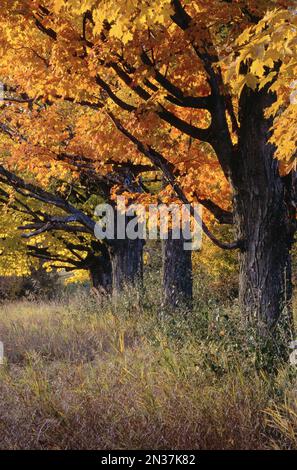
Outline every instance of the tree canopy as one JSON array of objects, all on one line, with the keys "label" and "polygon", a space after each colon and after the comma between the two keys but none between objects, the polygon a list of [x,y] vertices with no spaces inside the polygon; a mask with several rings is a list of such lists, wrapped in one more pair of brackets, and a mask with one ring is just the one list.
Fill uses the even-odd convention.
[{"label": "tree canopy", "polygon": [[[143,185],[143,172],[150,176],[161,171],[165,185],[158,195],[166,202],[175,197],[184,203],[199,201],[220,221],[236,223],[236,234],[231,244],[218,240],[203,220],[203,230],[213,242],[224,249],[240,249],[243,271],[254,277],[243,283],[251,304],[267,281],[264,271],[259,272],[255,246],[261,247],[264,267],[272,263],[274,275],[268,281],[282,278],[295,229],[296,207],[295,159],[296,131],[294,124],[296,109],[296,6],[294,1],[284,0],[184,0],[141,1],[85,0],[3,1],[0,23],[0,77],[4,85],[4,98],[0,113],[2,160],[0,175],[2,183],[13,187],[15,191],[53,205],[67,214],[61,223],[71,231],[92,232],[94,221],[79,199],[79,192],[96,182],[97,190],[87,189],[89,195],[97,193],[99,187],[112,199],[118,191],[135,194],[144,204],[156,196]],[[283,253],[269,259],[274,234],[282,229]],[[75,192],[75,203],[67,198],[69,188]],[[10,175],[9,171],[22,173],[24,180]],[[265,219],[265,233],[261,233]],[[36,231],[43,228],[35,224]]]}]

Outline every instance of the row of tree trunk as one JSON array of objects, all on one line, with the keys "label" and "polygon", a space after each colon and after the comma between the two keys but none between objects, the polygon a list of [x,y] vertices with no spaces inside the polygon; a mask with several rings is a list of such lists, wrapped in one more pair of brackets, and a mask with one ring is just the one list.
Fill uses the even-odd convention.
[{"label": "row of tree trunk", "polygon": [[[136,285],[141,286],[143,281],[143,255],[144,241],[137,239],[135,240],[117,240],[112,243],[108,249],[103,250],[103,254],[99,257],[94,258],[94,262],[90,263],[89,270],[93,289],[100,294],[112,294],[116,296],[120,294],[124,288],[130,285]],[[169,240],[162,240],[162,248],[163,282],[162,287],[163,297],[162,301],[164,306],[177,306],[186,304],[190,305],[192,301],[192,266],[191,251],[184,250],[183,243],[183,239],[176,240],[169,236]]]},{"label": "row of tree trunk", "polygon": [[[265,111],[277,98],[265,89],[258,91],[245,87],[241,95],[239,106],[239,138],[230,158],[229,178],[233,191],[233,217],[237,238],[241,243],[241,247],[238,251],[239,257],[239,300],[242,316],[249,322],[255,322],[264,330],[273,331],[280,318],[284,318],[284,314],[291,319],[292,282],[291,277],[291,250],[296,230],[296,176],[294,172],[285,177],[279,171],[279,166],[275,157],[275,148],[269,141],[271,134],[272,119],[265,119]],[[192,300],[192,282],[191,253],[184,250],[182,240],[163,240],[163,283],[164,303],[176,305],[180,302]],[[125,281],[133,282],[137,278],[142,278],[142,247],[139,241],[130,241],[114,246],[110,251],[114,289],[119,290]],[[220,138],[220,144],[223,148],[225,140]]]},{"label": "row of tree trunk", "polygon": [[[246,86],[241,95],[239,106],[239,119],[240,125],[238,142],[231,154],[229,169],[229,178],[233,191],[233,218],[237,239],[241,242],[239,251],[239,302],[242,315],[247,322],[256,322],[261,336],[266,336],[266,332],[273,333],[280,319],[284,319],[286,323],[291,323],[291,302],[292,292],[291,269],[291,250],[296,230],[296,172],[286,176],[280,175],[278,162],[274,159],[275,148],[269,141],[271,134],[272,119],[265,119],[265,111],[275,100],[275,96],[266,90],[254,91]],[[170,238],[163,241],[163,301],[165,305],[175,305],[192,301],[192,277],[191,252],[183,250],[183,240],[174,240]],[[109,251],[110,259],[110,277],[114,292],[119,292],[125,284],[142,280],[143,265],[142,256],[143,244],[138,240],[115,243]],[[224,145],[223,137],[219,144]]]}]

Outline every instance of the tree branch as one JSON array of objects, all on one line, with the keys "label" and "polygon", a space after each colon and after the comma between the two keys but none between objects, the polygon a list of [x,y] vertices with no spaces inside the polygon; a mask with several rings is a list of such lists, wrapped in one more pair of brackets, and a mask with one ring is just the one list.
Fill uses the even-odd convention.
[{"label": "tree branch", "polygon": [[244,245],[243,241],[239,240],[232,243],[224,243],[218,240],[211,232],[197,213],[176,181],[174,176],[169,168],[168,161],[158,152],[148,145],[144,144],[131,134],[111,112],[107,112],[108,115],[116,128],[134,144],[138,150],[146,156],[155,165],[160,168],[168,182],[171,186],[180,200],[189,208],[190,215],[195,219],[197,223],[201,225],[203,231],[210,240],[217,246],[223,249],[229,250],[238,249],[243,249]]},{"label": "tree branch", "polygon": [[95,222],[89,217],[81,211],[77,209],[68,202],[59,197],[32,184],[24,182],[24,180],[13,173],[7,170],[0,164],[0,181],[7,185],[12,187],[21,194],[26,197],[31,197],[42,202],[55,206],[72,215],[76,217],[76,220],[80,222],[87,230],[88,228],[88,233],[93,233],[95,225]]},{"label": "tree branch", "polygon": [[217,221],[221,224],[233,225],[233,216],[232,212],[227,211],[223,209],[215,203],[209,199],[203,199],[199,198],[196,194],[197,201],[211,213],[215,217]]},{"label": "tree branch", "polygon": [[199,128],[190,124],[176,116],[176,115],[169,111],[160,104],[161,110],[157,112],[158,116],[163,120],[190,137],[197,139],[204,142],[211,143],[213,139],[212,138],[212,127],[205,129]]},{"label": "tree branch", "polygon": [[211,96],[203,97],[198,97],[186,96],[181,89],[168,80],[165,76],[158,71],[149,57],[146,51],[143,50],[140,57],[143,63],[153,69],[156,81],[171,95],[165,97],[166,99],[177,106],[194,108],[199,109],[205,109],[209,110],[211,107],[211,103],[212,99]]}]

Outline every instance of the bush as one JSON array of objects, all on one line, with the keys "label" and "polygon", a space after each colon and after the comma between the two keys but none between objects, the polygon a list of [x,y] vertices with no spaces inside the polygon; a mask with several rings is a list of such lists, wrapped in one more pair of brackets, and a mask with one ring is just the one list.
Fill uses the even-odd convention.
[{"label": "bush", "polygon": [[[238,255],[236,251],[228,250],[223,250],[214,245],[210,240],[204,237],[201,251],[193,253],[193,262],[194,276],[200,280],[199,287],[203,282],[211,291],[211,297],[224,302],[232,300],[238,296],[238,276],[239,272],[238,261]],[[233,230],[220,227],[214,232],[219,239],[228,241],[234,237]]]},{"label": "bush", "polygon": [[3,300],[10,301],[15,300],[21,297],[22,294],[23,284],[24,281],[22,277],[12,276],[0,276],[0,301]]},{"label": "bush", "polygon": [[49,300],[57,296],[61,288],[61,284],[58,275],[54,273],[49,273],[42,269],[32,271],[30,276],[17,277],[17,276],[5,276],[0,277],[0,300],[11,301],[17,300],[23,298],[27,298],[28,300],[47,299]]}]

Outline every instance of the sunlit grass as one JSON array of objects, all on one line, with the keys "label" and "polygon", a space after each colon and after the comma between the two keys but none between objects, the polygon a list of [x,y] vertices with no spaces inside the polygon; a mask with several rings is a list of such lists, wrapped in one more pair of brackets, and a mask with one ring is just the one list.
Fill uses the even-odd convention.
[{"label": "sunlit grass", "polygon": [[5,362],[0,368],[0,447],[4,449],[22,448],[45,449],[129,449],[133,448],[170,449],[230,449],[297,448],[296,373],[290,366],[280,366],[279,371],[272,375],[255,367],[255,353],[240,323],[236,307],[224,307],[211,302],[197,302],[193,312],[163,312],[158,298],[153,299],[150,291],[141,297],[136,291],[131,290],[115,303],[105,302],[100,304],[83,290],[59,301],[48,303],[17,302],[0,306],[0,339],[4,342]]}]

